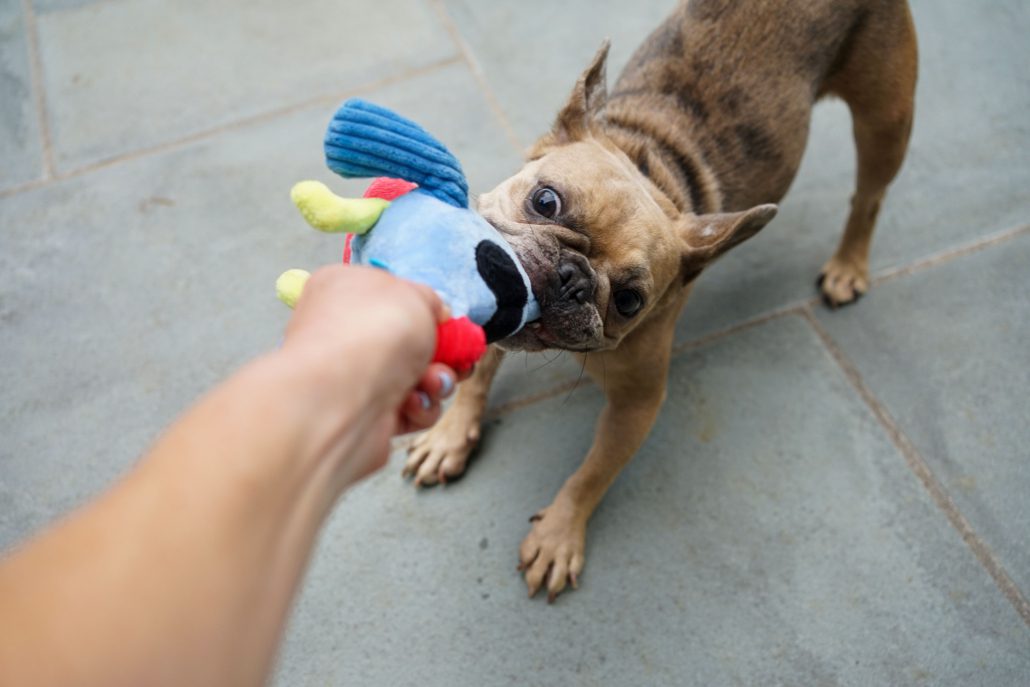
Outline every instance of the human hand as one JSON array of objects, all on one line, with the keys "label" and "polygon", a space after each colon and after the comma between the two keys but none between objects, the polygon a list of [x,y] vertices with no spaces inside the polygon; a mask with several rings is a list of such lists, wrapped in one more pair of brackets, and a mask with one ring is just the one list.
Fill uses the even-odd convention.
[{"label": "human hand", "polygon": [[347,266],[331,266],[313,273],[286,329],[283,351],[304,364],[318,382],[315,404],[330,414],[330,421],[351,420],[345,434],[356,436],[340,437],[335,453],[341,461],[354,464],[347,470],[356,480],[382,466],[387,460],[390,436],[427,427],[439,419],[440,401],[453,391],[457,378],[455,372],[445,365],[429,363],[435,347],[436,325],[448,317],[445,308],[431,288],[399,279],[381,270]]}]

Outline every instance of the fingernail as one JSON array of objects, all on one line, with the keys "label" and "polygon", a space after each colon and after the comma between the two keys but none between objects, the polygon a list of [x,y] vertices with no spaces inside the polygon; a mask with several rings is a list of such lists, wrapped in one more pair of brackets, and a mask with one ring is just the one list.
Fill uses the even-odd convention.
[{"label": "fingernail", "polygon": [[441,398],[448,398],[453,393],[455,386],[454,378],[449,374],[441,372],[438,375],[441,385],[441,390],[440,392]]},{"label": "fingernail", "polygon": [[432,402],[429,396],[424,392],[418,391],[416,393],[418,397],[423,410],[428,410],[432,407]]}]

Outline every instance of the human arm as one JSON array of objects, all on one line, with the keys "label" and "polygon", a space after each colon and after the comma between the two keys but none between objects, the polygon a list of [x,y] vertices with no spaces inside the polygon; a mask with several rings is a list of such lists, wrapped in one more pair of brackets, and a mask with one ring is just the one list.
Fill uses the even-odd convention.
[{"label": "human arm", "polygon": [[426,409],[410,390],[419,383],[434,401],[442,394],[439,369],[426,374],[440,307],[432,295],[379,272],[331,267],[315,275],[290,324],[283,348],[252,362],[204,397],[169,429],[140,462],[115,488],[0,561],[0,685],[259,685],[267,678],[287,614],[320,526],[342,490],[385,463],[393,433],[434,421],[439,404]]}]

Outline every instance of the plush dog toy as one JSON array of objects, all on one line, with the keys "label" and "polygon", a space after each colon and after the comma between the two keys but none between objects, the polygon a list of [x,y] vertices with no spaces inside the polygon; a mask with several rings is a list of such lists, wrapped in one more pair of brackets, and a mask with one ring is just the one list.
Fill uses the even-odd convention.
[{"label": "plush dog toy", "polygon": [[[344,103],[332,118],[324,143],[328,168],[345,178],[377,177],[360,200],[340,198],[318,181],[304,181],[294,185],[290,196],[310,225],[321,231],[347,233],[343,262],[376,266],[404,278],[430,285],[450,308],[453,318],[439,326],[435,360],[465,371],[485,352],[486,344],[510,336],[540,315],[527,275],[511,247],[489,223],[468,208],[468,185],[459,163],[446,147],[415,123],[379,106],[355,98]],[[309,275],[302,270],[289,270],[278,277],[278,297],[293,308]]]}]

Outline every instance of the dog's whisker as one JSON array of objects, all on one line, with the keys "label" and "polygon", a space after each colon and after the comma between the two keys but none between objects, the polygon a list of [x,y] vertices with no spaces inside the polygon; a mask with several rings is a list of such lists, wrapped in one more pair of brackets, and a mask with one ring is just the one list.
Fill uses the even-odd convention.
[{"label": "dog's whisker", "polygon": [[[565,353],[565,351],[558,350],[554,356],[548,359],[547,358],[546,354],[542,354],[547,361],[529,370],[529,373],[533,373],[538,371],[551,364],[562,357]],[[527,358],[528,360],[528,353]]]},{"label": "dog's whisker", "polygon": [[573,387],[570,391],[568,395],[563,402],[563,405],[567,404],[582,380],[585,370],[588,353],[583,353],[583,363],[578,377]]}]

